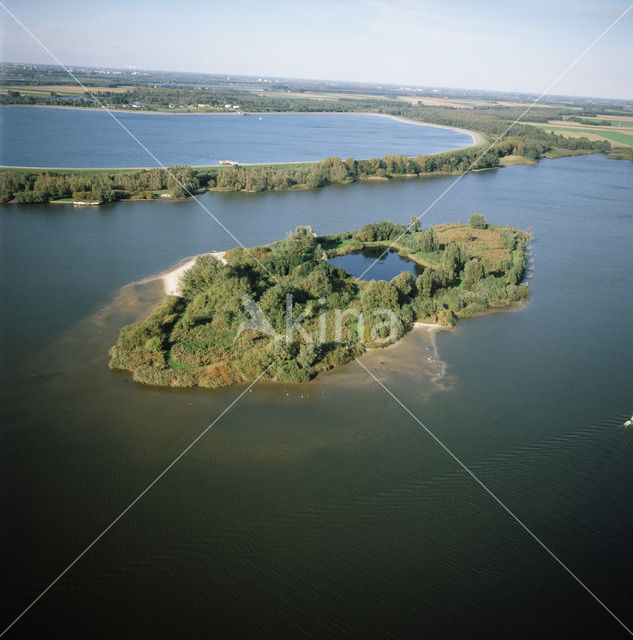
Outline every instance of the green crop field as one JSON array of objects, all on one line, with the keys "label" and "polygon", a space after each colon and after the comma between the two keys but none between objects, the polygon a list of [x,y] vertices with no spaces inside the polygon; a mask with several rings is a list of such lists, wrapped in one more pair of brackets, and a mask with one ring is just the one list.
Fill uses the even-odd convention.
[{"label": "green crop field", "polygon": [[546,125],[533,125],[538,126],[548,131],[561,131],[570,132],[578,135],[589,134],[602,137],[606,139],[626,145],[633,146],[633,133],[627,133],[616,131],[610,131],[596,130],[590,127],[583,128],[579,127],[575,128]]}]

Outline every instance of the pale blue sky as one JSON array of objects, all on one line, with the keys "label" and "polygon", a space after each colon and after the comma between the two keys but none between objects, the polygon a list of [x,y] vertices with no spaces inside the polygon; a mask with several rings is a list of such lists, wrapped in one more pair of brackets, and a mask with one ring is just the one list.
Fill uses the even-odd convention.
[{"label": "pale blue sky", "polygon": [[[207,72],[364,81],[417,85],[541,92],[631,3],[625,1],[546,0],[459,0],[455,1],[373,0],[269,1],[133,0],[88,1],[0,0],[66,64]],[[633,99],[633,10],[553,89],[553,93]],[[2,61],[54,63],[1,9]]]}]

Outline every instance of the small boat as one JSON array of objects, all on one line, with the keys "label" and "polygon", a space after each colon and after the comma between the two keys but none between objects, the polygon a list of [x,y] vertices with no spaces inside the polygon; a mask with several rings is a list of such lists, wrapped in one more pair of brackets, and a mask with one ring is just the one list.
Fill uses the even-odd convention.
[{"label": "small boat", "polygon": [[258,119],[259,120],[260,120],[261,122],[262,118],[260,115]]}]

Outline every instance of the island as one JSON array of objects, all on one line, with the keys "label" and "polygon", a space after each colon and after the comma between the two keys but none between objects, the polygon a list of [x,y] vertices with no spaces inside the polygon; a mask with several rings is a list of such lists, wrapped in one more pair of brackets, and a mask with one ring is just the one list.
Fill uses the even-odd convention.
[{"label": "island", "polygon": [[[202,255],[180,272],[176,295],[167,295],[147,319],[123,327],[115,345],[110,350],[110,369],[130,371],[135,381],[150,385],[181,387],[197,386],[215,388],[262,378],[280,382],[304,382],[327,370],[345,364],[370,349],[391,345],[417,324],[454,326],[458,318],[471,316],[488,309],[505,307],[530,297],[526,284],[526,249],[531,232],[488,224],[482,214],[472,214],[468,224],[446,223],[423,229],[416,218],[408,225],[386,221],[370,223],[359,230],[331,235],[318,235],[309,227],[299,227],[284,240],[248,249],[239,247],[223,253]],[[337,257],[357,255],[370,249],[379,254],[375,261],[393,254],[409,266],[389,280],[371,280],[371,265],[356,277],[333,263]]]}]

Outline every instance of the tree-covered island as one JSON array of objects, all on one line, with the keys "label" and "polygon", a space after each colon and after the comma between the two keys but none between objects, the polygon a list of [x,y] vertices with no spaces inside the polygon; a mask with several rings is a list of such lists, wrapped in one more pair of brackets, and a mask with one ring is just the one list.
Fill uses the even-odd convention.
[{"label": "tree-covered island", "polygon": [[[284,382],[307,381],[322,372],[349,361],[369,348],[383,347],[399,339],[415,322],[453,326],[459,317],[471,316],[489,308],[506,306],[529,296],[527,287],[521,283],[525,274],[525,247],[531,234],[508,226],[488,225],[481,214],[472,214],[468,225],[451,223],[421,229],[419,224],[405,225],[386,221],[371,223],[354,232],[317,236],[310,227],[300,227],[285,239],[266,246],[227,251],[223,262],[209,255],[198,257],[193,267],[182,274],[182,296],[166,296],[147,319],[124,327],[111,351],[110,368],[132,372],[134,380],[150,385],[220,387],[261,377]],[[361,281],[329,262],[330,258],[358,251],[366,247],[390,247],[420,266],[419,276],[405,270],[389,281]]]}]

